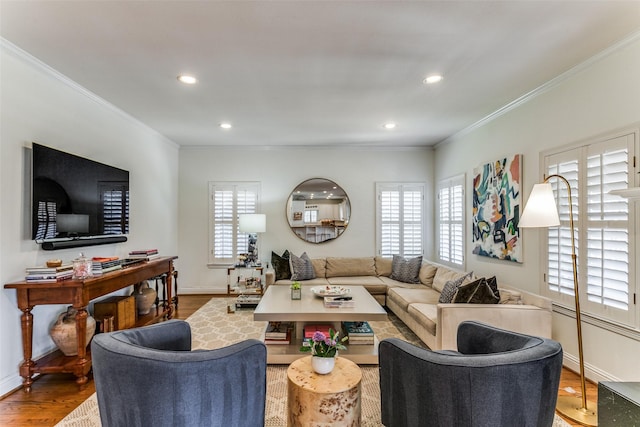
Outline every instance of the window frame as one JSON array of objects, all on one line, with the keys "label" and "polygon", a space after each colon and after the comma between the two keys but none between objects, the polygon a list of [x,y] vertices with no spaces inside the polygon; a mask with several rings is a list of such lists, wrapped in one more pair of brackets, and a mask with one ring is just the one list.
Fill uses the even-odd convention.
[{"label": "window frame", "polygon": [[[628,309],[625,311],[601,302],[594,301],[589,298],[588,271],[590,263],[588,257],[589,246],[588,233],[594,229],[594,224],[602,223],[602,231],[614,225],[613,230],[625,229],[619,226],[622,221],[590,220],[589,201],[589,159],[611,151],[621,144],[620,139],[626,138],[628,168],[627,172],[629,188],[640,186],[640,178],[638,174],[637,155],[639,151],[639,129],[627,129],[540,153],[540,167],[543,176],[548,176],[552,173],[563,173],[549,168],[550,164],[567,163],[573,160],[577,161],[577,172],[569,172],[576,176],[571,179],[576,237],[579,292],[582,316],[588,322],[608,328],[639,330],[640,326],[640,308],[637,303],[637,294],[640,289],[638,282],[638,273],[635,262],[639,240],[637,233],[640,228],[640,219],[638,215],[638,201],[628,200],[627,234],[628,256]],[[549,264],[550,260],[549,237],[555,234],[552,228],[540,234],[540,268],[543,273],[540,284],[540,293],[551,299],[556,307],[560,307],[561,311],[575,313],[575,300],[573,294],[573,278],[570,277],[570,293],[562,292],[562,288],[555,290],[550,288]],[[568,206],[566,202],[566,186],[553,178],[549,180],[554,189],[560,189],[560,199],[565,201],[559,208],[561,220],[560,230],[568,231]],[[577,188],[573,188],[577,179]]]},{"label": "window frame", "polygon": [[[436,236],[436,255],[438,262],[456,268],[464,269],[466,264],[466,193],[465,189],[466,179],[466,174],[461,174],[443,179],[437,183],[435,212],[436,222],[435,232]],[[443,190],[447,190],[451,195],[459,194],[460,200],[460,210],[461,214],[459,219],[451,219],[452,213],[451,208],[447,211],[449,218],[448,220],[442,217],[441,200]],[[455,244],[448,244],[448,253],[446,257],[442,252],[443,247],[442,238],[442,228],[443,224],[456,225],[460,226],[460,241]],[[460,255],[460,262],[455,262],[456,254],[452,253],[455,247],[459,247]],[[449,227],[450,232],[449,237],[451,238],[453,231],[453,227]]]},{"label": "window frame", "polygon": [[[238,220],[239,214],[250,213],[260,213],[261,197],[261,183],[256,181],[249,181],[245,182],[235,181],[210,181],[208,184],[208,195],[209,199],[208,214],[209,231],[208,236],[208,265],[213,267],[224,266],[228,266],[235,263],[239,254],[246,252],[248,241],[248,233],[240,233],[238,229]],[[215,257],[216,249],[215,243],[216,239],[216,225],[219,223],[231,224],[231,239],[230,237],[232,255],[229,257]],[[232,211],[230,220],[216,221],[215,217],[216,201],[216,191],[232,191]],[[251,192],[255,192],[254,207],[252,210],[243,209],[238,206],[238,194],[241,192]]]},{"label": "window frame", "polygon": [[[425,252],[426,232],[426,217],[425,206],[426,184],[423,182],[376,182],[376,252],[379,256],[390,258],[394,255],[399,255],[403,257],[409,257],[424,256]],[[398,249],[397,253],[383,251],[383,227],[388,222],[383,219],[382,196],[382,192],[395,191],[399,192],[399,197],[398,202],[399,206],[398,219]],[[407,221],[405,216],[411,212],[405,213],[405,208],[403,204],[405,193],[417,191],[421,194],[419,203],[420,215],[419,220]],[[420,252],[404,250],[408,243],[405,237],[405,232],[409,231],[406,227],[407,224],[420,224],[419,236]]]}]

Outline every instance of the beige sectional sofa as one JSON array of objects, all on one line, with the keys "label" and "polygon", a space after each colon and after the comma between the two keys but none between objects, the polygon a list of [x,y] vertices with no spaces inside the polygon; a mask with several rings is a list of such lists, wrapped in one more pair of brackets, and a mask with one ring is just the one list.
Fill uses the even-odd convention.
[{"label": "beige sectional sofa", "polygon": [[[419,270],[419,284],[407,283],[392,279],[392,259],[378,257],[329,257],[310,260],[317,278],[301,281],[303,287],[331,285],[338,286],[363,285],[380,304],[385,306],[395,314],[432,350],[449,349],[457,349],[456,340],[457,327],[463,320],[475,320],[513,331],[550,338],[551,334],[551,303],[549,299],[522,291],[513,289],[498,283],[501,298],[499,304],[438,303],[440,295],[447,281],[454,280],[466,274],[442,265],[424,261]],[[290,285],[292,281],[288,279],[275,280],[275,273],[267,270],[265,281],[267,286],[274,285]]]}]

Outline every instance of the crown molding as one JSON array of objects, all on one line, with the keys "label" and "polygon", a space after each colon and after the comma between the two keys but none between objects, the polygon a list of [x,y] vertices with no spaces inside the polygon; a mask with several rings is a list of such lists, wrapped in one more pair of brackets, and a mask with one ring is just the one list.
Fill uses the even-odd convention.
[{"label": "crown molding", "polygon": [[180,145],[173,141],[116,106],[97,95],[68,77],[27,52],[0,36],[0,46],[4,52],[17,58],[46,75],[58,81],[88,99],[94,102],[100,106],[116,114],[127,121],[142,128],[146,131],[154,134],[168,144],[178,149]]},{"label": "crown molding", "polygon": [[437,148],[454,140],[470,133],[482,127],[496,119],[554,88],[606,58],[640,39],[640,30],[633,33],[627,37],[617,42],[572,68],[502,107],[469,126],[439,142],[434,146]]}]

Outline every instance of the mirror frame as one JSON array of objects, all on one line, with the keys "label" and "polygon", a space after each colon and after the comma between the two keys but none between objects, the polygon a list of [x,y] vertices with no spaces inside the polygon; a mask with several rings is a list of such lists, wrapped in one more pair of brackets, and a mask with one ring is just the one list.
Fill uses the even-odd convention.
[{"label": "mirror frame", "polygon": [[[351,207],[350,200],[344,189],[332,180],[324,178],[310,178],[298,184],[289,195],[285,208],[285,217],[292,232],[303,241],[316,244],[324,243],[332,241],[343,235],[348,226],[351,215]],[[331,217],[327,215],[321,215],[320,209],[316,209],[317,218],[312,225],[304,222],[306,206],[309,200],[315,200],[306,194],[310,192],[336,190],[339,197],[334,198],[337,202],[322,202],[317,205],[333,205],[338,207]],[[316,200],[326,200],[326,198]],[[325,209],[326,213],[330,209]]]}]

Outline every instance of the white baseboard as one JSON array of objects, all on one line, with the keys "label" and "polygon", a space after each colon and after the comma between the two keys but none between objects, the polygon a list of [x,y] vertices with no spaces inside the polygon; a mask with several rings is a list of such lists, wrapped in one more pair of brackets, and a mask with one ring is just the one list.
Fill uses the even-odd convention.
[{"label": "white baseboard", "polygon": [[21,387],[22,387],[22,380],[23,380],[21,376],[17,374],[14,374],[0,381],[0,396],[4,396],[8,394]]},{"label": "white baseboard", "polygon": [[185,294],[194,294],[205,295],[209,294],[214,295],[218,295],[222,294],[226,295],[227,290],[226,289],[226,284],[224,288],[211,288],[189,287],[184,287],[179,285],[178,291],[178,295]]},{"label": "white baseboard", "polygon": [[[590,365],[585,362],[584,370],[585,368],[585,377],[589,380],[597,384],[602,381],[624,381],[621,379],[617,378],[609,373]],[[563,365],[567,368],[577,373],[581,372],[580,371],[578,357],[565,352],[563,355]]]}]

